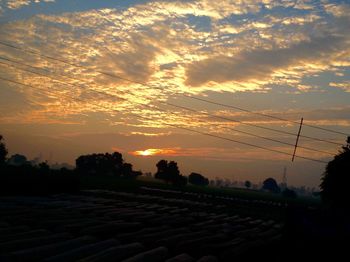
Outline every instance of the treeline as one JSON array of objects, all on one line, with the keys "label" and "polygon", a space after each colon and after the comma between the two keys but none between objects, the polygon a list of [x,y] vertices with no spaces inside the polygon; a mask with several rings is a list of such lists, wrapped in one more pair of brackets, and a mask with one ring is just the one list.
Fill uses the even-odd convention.
[{"label": "treeline", "polygon": [[121,153],[117,152],[111,153],[113,154],[107,153],[97,153],[86,155],[79,156],[76,160],[76,173],[84,175],[93,175],[112,176],[128,178],[135,178],[140,175],[142,175],[142,171],[134,171],[132,164],[125,162],[123,158]]},{"label": "treeline", "polygon": [[71,193],[79,190],[79,182],[76,176],[73,175],[74,171],[66,168],[62,168],[58,170],[51,169],[47,163],[45,162],[28,161],[24,155],[16,154],[8,158],[7,157],[8,151],[5,145],[3,137],[0,134],[0,194],[3,195],[13,194],[20,195],[39,195],[56,193],[67,192]]},{"label": "treeline", "polygon": [[158,179],[164,180],[165,182],[173,184],[179,186],[183,186],[187,184],[188,183],[195,185],[204,186],[209,185],[209,180],[200,174],[196,173],[191,173],[188,177],[181,175],[178,166],[176,162],[172,161],[169,162],[165,160],[161,160],[156,164],[157,170],[155,174],[155,178]]},{"label": "treeline", "polygon": [[[49,166],[47,162],[33,161],[28,161],[24,155],[16,154],[7,158],[8,153],[2,136],[0,136],[0,194],[7,194],[11,193],[18,194],[44,194],[66,192],[74,192],[79,190],[79,177],[84,176],[116,177],[124,179],[134,179],[142,175],[142,171],[135,171],[132,165],[124,160],[122,154],[118,152],[110,153],[95,153],[79,156],[75,162],[77,167],[70,169],[63,167],[59,169],[54,169]],[[198,173],[192,173],[187,176],[181,175],[177,162],[173,161],[169,161],[162,159],[156,165],[157,170],[153,177],[163,181],[168,184],[176,186],[184,186],[188,184],[199,186],[208,186],[210,183],[209,179]],[[295,192],[286,188],[282,191],[273,178],[269,178],[264,181],[261,190],[276,193],[281,193],[287,197],[296,197]],[[245,181],[245,188],[250,189],[251,185],[251,181]]]},{"label": "treeline", "polygon": [[55,170],[49,168],[47,164],[34,165],[26,165],[14,166],[5,164],[0,167],[0,194],[5,195],[11,194],[22,195],[42,195],[58,193],[73,193],[79,190],[79,182],[78,177],[74,175],[74,170],[63,169]]},{"label": "treeline", "polygon": [[[116,177],[124,179],[134,179],[143,174],[141,171],[135,171],[132,164],[125,162],[121,153],[117,152],[111,153],[96,153],[79,156],[76,160],[76,167],[72,169],[64,167],[58,169],[54,169],[49,166],[47,162],[40,162],[37,160],[28,161],[25,155],[15,154],[7,158],[8,152],[3,138],[0,134],[0,194],[45,194],[67,192],[71,193],[79,190],[79,176],[107,176]],[[177,186],[184,186],[189,183],[204,186],[209,184],[209,180],[200,174],[196,173],[191,173],[188,177],[181,175],[177,163],[173,161],[161,160],[156,165],[157,171],[154,175],[155,178]]]}]

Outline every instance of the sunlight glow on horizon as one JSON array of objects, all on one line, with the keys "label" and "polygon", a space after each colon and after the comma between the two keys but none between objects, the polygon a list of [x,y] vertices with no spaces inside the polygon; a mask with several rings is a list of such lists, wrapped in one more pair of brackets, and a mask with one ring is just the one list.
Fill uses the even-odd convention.
[{"label": "sunlight glow on horizon", "polygon": [[132,152],[129,153],[136,156],[147,156],[162,155],[166,156],[167,155],[172,155],[176,154],[176,150],[168,149],[158,149],[150,148],[152,149],[140,150]]}]

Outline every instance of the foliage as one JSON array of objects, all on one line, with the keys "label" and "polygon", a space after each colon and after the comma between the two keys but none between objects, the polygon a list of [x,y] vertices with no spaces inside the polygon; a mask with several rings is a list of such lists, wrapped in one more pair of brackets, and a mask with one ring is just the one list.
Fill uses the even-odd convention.
[{"label": "foliage", "polygon": [[15,154],[11,156],[7,161],[8,164],[11,165],[16,166],[20,166],[28,164],[29,164],[31,163],[27,160],[26,156],[19,154]]},{"label": "foliage", "polygon": [[76,168],[77,172],[81,174],[94,175],[101,175],[122,176],[128,178],[133,178],[140,174],[140,172],[136,172],[132,170],[132,164],[124,162],[122,154],[118,152],[111,153],[113,154],[108,153],[102,154],[104,153],[96,153],[88,155],[84,155],[80,156],[76,159]]},{"label": "foliage", "polygon": [[181,175],[178,166],[176,162],[172,161],[169,162],[165,160],[161,160],[156,164],[157,170],[157,171],[155,175],[155,178],[163,180],[167,182],[167,183],[171,183],[175,185],[182,186],[187,184],[187,178]]},{"label": "foliage", "polygon": [[155,174],[155,178],[165,180],[165,181],[169,180],[168,173],[167,174],[168,166],[168,161],[164,160],[160,160],[156,165],[157,168],[157,172]]},{"label": "foliage", "polygon": [[3,136],[1,134],[0,136],[0,165],[5,163],[6,159],[6,157],[8,153],[6,146],[4,142]]},{"label": "foliage", "polygon": [[263,185],[262,189],[268,191],[272,193],[280,193],[280,189],[275,179],[271,178],[267,178],[263,183]]},{"label": "foliage", "polygon": [[251,186],[251,182],[247,180],[247,182],[246,180],[244,184],[247,189],[249,189]]},{"label": "foliage", "polygon": [[295,191],[287,188],[285,188],[282,193],[283,196],[287,198],[297,198],[297,195]]},{"label": "foliage", "polygon": [[348,205],[350,201],[350,196],[348,192],[348,188],[350,184],[350,137],[347,138],[347,143],[331,161],[327,165],[325,171],[322,178],[321,186],[321,196],[324,201],[329,203],[334,206],[341,205]]},{"label": "foliage", "polygon": [[[19,194],[24,195],[38,195],[68,192],[76,192],[79,188],[79,182],[73,170],[64,169],[56,170],[51,170],[47,162],[43,162],[37,165],[32,165],[30,161],[28,161],[26,156],[19,154],[12,155],[6,162],[4,161],[7,153],[4,143],[1,142],[0,146],[0,150],[2,153],[2,165],[0,165],[0,195],[7,195]],[[3,138],[0,135],[0,142]]]},{"label": "foliage", "polygon": [[209,180],[202,175],[197,173],[191,173],[188,178],[188,182],[194,185],[205,186],[209,185]]},{"label": "foliage", "polygon": [[38,166],[34,166],[27,164],[18,166],[10,165],[3,165],[0,169],[0,195],[15,195],[19,194],[24,195],[42,195],[66,192],[72,193],[79,190],[79,181],[73,170],[70,170],[63,168],[59,170],[53,170],[49,168],[45,162]]},{"label": "foliage", "polygon": [[186,186],[188,182],[188,178],[186,176],[179,175],[177,176],[176,176],[170,181],[174,184],[172,185],[179,186]]}]

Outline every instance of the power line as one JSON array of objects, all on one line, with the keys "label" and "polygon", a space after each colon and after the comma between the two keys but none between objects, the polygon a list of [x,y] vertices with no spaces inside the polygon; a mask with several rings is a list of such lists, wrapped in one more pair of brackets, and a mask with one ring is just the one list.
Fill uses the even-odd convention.
[{"label": "power line", "polygon": [[[169,126],[184,130],[216,138],[240,144],[257,148],[276,153],[292,156],[292,154],[282,151],[264,147],[250,143],[248,143],[217,135],[216,135],[209,133],[200,131],[185,127],[173,124],[163,122],[163,124]],[[4,78],[0,76],[0,79],[14,84],[25,86],[35,89],[38,89],[37,87],[27,84],[18,81],[5,78]],[[296,155],[295,157],[306,160],[308,160],[321,163],[328,163],[325,161],[321,160],[303,156],[300,156]],[[129,112],[131,114],[138,118],[142,118],[152,121],[154,120],[151,118],[146,117],[133,113]],[[96,106],[111,110],[111,109],[102,105],[98,104],[96,104]],[[42,89],[39,89],[42,93],[48,94],[48,92]],[[70,99],[72,97],[65,96],[64,94],[60,94],[61,97],[65,97]],[[76,100],[83,102],[85,101],[82,99],[76,98]],[[112,109],[112,111],[116,111],[118,110]]]},{"label": "power line", "polygon": [[[233,128],[227,127],[224,126],[224,128],[237,132],[249,135],[255,137],[270,141],[286,145],[290,146],[294,146],[295,145],[285,142],[281,141],[276,139],[270,138],[263,136],[254,134],[249,132],[238,130]],[[312,148],[307,147],[303,146],[297,146],[300,148],[316,152],[332,155],[334,155],[334,153],[329,152]],[[180,106],[170,103],[166,103],[169,105],[180,108],[190,111],[197,112],[196,110],[187,107],[181,106]],[[227,118],[215,115],[206,112],[202,112],[200,113],[214,118],[223,119],[227,119]]]},{"label": "power line", "polygon": [[[298,122],[270,115],[252,111],[250,110],[235,106],[225,104],[205,99],[195,97],[181,93],[175,93],[178,95],[182,95],[191,99],[196,99],[196,100],[204,102],[222,106],[235,109],[246,112],[266,117],[278,120],[285,121],[296,124],[300,124]],[[81,65],[69,62],[65,60],[50,56],[28,49],[23,48],[7,43],[0,41],[0,45],[6,46],[12,48],[19,50],[23,52],[28,52],[32,54],[63,63],[76,67],[83,68],[88,68],[88,67]],[[158,87],[151,86],[146,83],[139,81],[133,80],[110,73],[105,72],[97,70],[95,72],[114,78],[132,83],[138,84],[146,87],[158,89],[163,91],[163,89]],[[339,134],[349,136],[348,134],[338,131],[317,126],[308,124],[303,124],[309,127],[314,128],[325,131]],[[317,141],[321,141],[326,142],[322,138]],[[311,137],[304,136],[304,138],[309,138]]]},{"label": "power line", "polygon": [[[295,134],[293,133],[281,130],[278,130],[271,128],[257,125],[230,118],[219,116],[215,116],[215,117],[220,119],[234,122],[249,126],[250,126],[267,130],[277,132],[284,134],[295,136]],[[31,67],[35,69],[39,69],[38,68],[31,66],[27,64],[16,61],[7,58],[3,60],[5,60],[19,64]],[[159,101],[157,102],[176,107],[178,107],[186,110],[190,110],[184,107],[178,106],[174,104],[162,101]],[[28,70],[21,68],[15,67],[18,69],[35,74],[40,74],[38,75],[46,76],[50,78],[52,78],[52,77],[39,73]],[[79,85],[68,83],[67,84],[79,87],[80,88],[82,87]],[[69,77],[72,79],[82,81],[79,79],[77,79]],[[0,56],[0,60],[4,58]],[[126,93],[124,92],[119,90],[119,92]],[[0,62],[1,64],[5,64],[7,63],[2,63]],[[341,145],[343,144],[338,144]]]},{"label": "power line", "polygon": [[[13,48],[19,50],[23,52],[28,52],[35,55],[70,65],[75,67],[84,68],[89,68],[85,66],[80,65],[65,61],[65,60],[46,55],[42,54],[38,52],[22,48],[11,44],[5,43],[0,41],[0,45],[2,45]],[[114,78],[137,84],[151,88],[160,89],[158,90],[164,91],[163,89],[158,87],[154,87],[142,82],[129,79],[113,74],[95,70],[95,72]],[[229,119],[232,121],[251,126],[267,130],[284,134],[289,135],[295,136],[296,134],[289,132],[272,128],[260,126],[245,122],[236,120]],[[323,139],[317,138],[304,135],[300,135],[300,137],[320,142],[325,142],[330,144],[341,145],[343,144]],[[210,103],[224,106],[225,104],[219,103],[190,96],[186,95],[182,93],[175,93],[178,95],[183,95],[189,98],[204,101]],[[245,110],[248,112],[253,113],[253,111]],[[275,116],[270,116],[273,117]]]},{"label": "power line", "polygon": [[[26,69],[22,68],[9,64],[1,62],[0,63],[0,64],[12,67],[20,70],[34,74],[52,79],[54,81],[64,85],[69,85],[80,88],[81,89],[85,89],[85,87],[74,83],[67,82],[63,82],[54,77],[42,73],[36,72]],[[115,95],[109,94],[105,92],[97,90],[93,90],[89,89],[88,91],[98,93],[104,95],[112,96],[116,98],[121,99],[121,97]],[[22,63],[8,59],[4,59],[4,58],[0,56],[0,60],[1,59],[13,62],[19,64],[23,65],[28,66],[35,69],[40,69],[36,67],[35,67]],[[77,80],[79,79],[74,79]]]},{"label": "power line", "polygon": [[[263,129],[271,131],[288,135],[296,136],[296,134],[286,131],[276,129],[262,126],[257,125],[250,123],[245,122],[236,120],[235,122],[244,123],[242,124],[247,125]],[[305,135],[301,135],[300,133],[299,137],[305,138],[311,140],[317,141],[319,142],[323,142],[336,145],[343,145],[343,144],[336,142],[324,139],[312,137]],[[183,94],[186,97],[192,98],[198,100],[204,101],[212,104],[221,105],[226,105],[224,104],[218,103],[203,99],[190,96]],[[232,118],[222,117],[220,117],[227,120]]]},{"label": "power line", "polygon": [[[92,69],[85,66],[66,61],[66,60],[61,59],[43,54],[32,50],[23,48],[10,44],[0,41],[0,45],[6,46],[12,48],[19,50],[25,53],[29,53],[46,58],[52,60],[56,61],[72,66],[80,68],[90,69]],[[94,70],[95,72],[111,77],[126,81],[132,83],[136,83],[145,86],[149,86],[146,84],[135,80],[131,80],[114,74],[108,73],[102,71],[96,70]]]},{"label": "power line", "polygon": [[[184,94],[182,95],[188,98],[193,99],[211,104],[217,105],[221,106],[238,110],[249,113],[254,114],[265,117],[282,121],[284,121],[299,125],[299,122],[283,118],[258,112],[253,111],[236,106],[229,105],[222,103],[217,102],[205,99]],[[304,123],[303,125],[306,126],[313,128],[338,134],[348,136],[348,134],[338,131],[321,127]]]},{"label": "power line", "polygon": [[[286,145],[293,146],[295,146],[292,144],[275,139],[270,138],[263,136],[258,135],[248,132],[239,130],[224,126],[224,128],[228,129],[235,132],[241,133],[255,137],[274,142]],[[51,76],[40,73],[35,72],[22,68],[17,67],[13,65],[10,65],[6,63],[0,62],[0,64],[13,67],[20,70],[45,77],[49,78],[62,84],[67,85],[76,86],[80,88],[85,88],[78,85],[71,83],[62,82]],[[160,103],[189,111],[196,113],[198,113],[198,111],[194,109],[174,104],[168,102],[158,101]],[[240,121],[215,115],[205,112],[200,112],[201,114],[209,116],[213,118],[215,118],[223,120],[227,120],[241,123]],[[333,155],[335,154],[333,153],[303,146],[298,146],[303,149],[307,150],[326,154]],[[90,91],[98,93],[100,94],[107,95],[130,102],[129,100],[113,94],[108,94],[104,92],[93,90]],[[144,106],[150,106],[145,104],[134,102],[135,103]],[[173,112],[169,112],[172,114],[176,115],[178,115]],[[141,97],[134,94],[133,93],[134,96],[139,97]],[[18,62],[18,64],[22,64],[23,66],[23,63]],[[13,60],[7,59],[5,60],[9,61]],[[156,109],[161,110],[160,108],[156,108]],[[0,59],[4,59],[1,57],[0,55]],[[76,81],[77,79],[72,78]],[[201,120],[196,120],[199,121]],[[205,121],[200,121],[203,122]]]}]

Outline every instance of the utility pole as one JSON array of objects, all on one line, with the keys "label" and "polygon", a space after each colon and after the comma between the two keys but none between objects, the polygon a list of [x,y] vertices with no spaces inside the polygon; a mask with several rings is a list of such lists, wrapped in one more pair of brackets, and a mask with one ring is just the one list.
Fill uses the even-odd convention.
[{"label": "utility pole", "polygon": [[292,158],[292,163],[294,160],[297,148],[300,135],[303,123],[303,118],[301,118],[301,120],[299,130],[297,135],[296,142],[293,155]]}]

